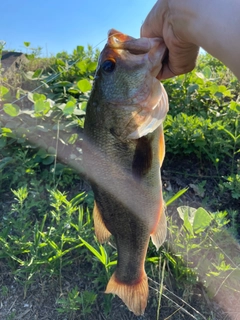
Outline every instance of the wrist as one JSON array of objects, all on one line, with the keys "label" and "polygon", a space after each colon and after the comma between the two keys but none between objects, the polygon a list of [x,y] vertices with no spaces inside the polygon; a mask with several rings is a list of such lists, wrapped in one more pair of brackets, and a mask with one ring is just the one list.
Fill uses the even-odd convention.
[{"label": "wrist", "polygon": [[169,11],[169,20],[175,35],[178,39],[184,42],[193,44],[204,49],[212,55],[223,62],[226,65],[240,78],[240,73],[239,54],[240,50],[239,39],[240,21],[239,16],[240,8],[240,4],[239,0],[171,0],[167,0]]},{"label": "wrist", "polygon": [[[185,42],[192,43],[199,46],[196,35],[199,31],[199,22],[201,22],[201,18],[203,14],[199,12],[203,10],[203,1],[191,0],[168,0],[169,16],[168,18],[172,26],[175,36],[180,40]],[[200,4],[199,6],[199,2],[201,2]]]}]

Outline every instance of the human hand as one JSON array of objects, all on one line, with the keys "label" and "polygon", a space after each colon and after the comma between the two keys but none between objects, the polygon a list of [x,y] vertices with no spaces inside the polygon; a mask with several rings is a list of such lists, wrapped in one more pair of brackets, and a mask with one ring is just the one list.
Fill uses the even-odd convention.
[{"label": "human hand", "polygon": [[189,40],[188,35],[189,21],[193,17],[188,17],[188,10],[182,10],[179,0],[158,0],[146,18],[141,28],[141,37],[146,37],[150,38],[157,37],[162,38],[168,50],[164,59],[162,68],[157,77],[159,79],[165,79],[173,77],[177,75],[184,74],[191,71],[195,66],[199,50],[199,47]]}]

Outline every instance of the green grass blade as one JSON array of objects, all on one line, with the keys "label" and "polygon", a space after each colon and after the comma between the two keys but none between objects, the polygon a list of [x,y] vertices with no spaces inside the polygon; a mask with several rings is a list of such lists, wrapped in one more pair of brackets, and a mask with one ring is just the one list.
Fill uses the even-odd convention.
[{"label": "green grass blade", "polygon": [[79,236],[79,238],[82,242],[89,250],[101,263],[105,265],[104,263],[104,259],[98,251],[91,245]]},{"label": "green grass blade", "polygon": [[189,189],[187,188],[183,188],[185,189],[182,189],[179,191],[172,197],[166,202],[166,206],[167,206],[174,202],[175,201],[181,196]]}]

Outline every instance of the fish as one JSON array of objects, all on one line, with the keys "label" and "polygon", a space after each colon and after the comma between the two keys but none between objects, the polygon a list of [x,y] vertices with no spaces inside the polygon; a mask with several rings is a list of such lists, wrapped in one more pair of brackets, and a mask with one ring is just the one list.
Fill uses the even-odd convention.
[{"label": "fish", "polygon": [[99,57],[93,85],[86,109],[83,144],[83,165],[94,194],[93,220],[96,237],[100,243],[107,242],[112,235],[115,241],[118,255],[116,268],[107,285],[105,293],[118,295],[130,310],[136,315],[144,315],[149,293],[148,280],[145,270],[145,260],[150,238],[158,250],[166,238],[167,226],[160,170],[165,154],[165,147],[163,127],[163,122],[168,111],[168,97],[163,85],[156,78],[162,66],[162,61],[166,52],[166,47],[162,40],[157,38],[142,38],[136,39],[111,28],[108,34],[108,40]]}]

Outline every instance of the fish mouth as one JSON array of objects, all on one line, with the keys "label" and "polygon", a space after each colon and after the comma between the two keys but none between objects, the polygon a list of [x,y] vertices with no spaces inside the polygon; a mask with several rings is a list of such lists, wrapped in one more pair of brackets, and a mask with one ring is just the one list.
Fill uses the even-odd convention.
[{"label": "fish mouth", "polygon": [[167,57],[167,48],[162,38],[142,38],[136,39],[132,37],[122,33],[114,29],[111,29],[108,34],[108,40],[107,44],[109,48],[116,49],[124,50],[128,51],[131,55],[142,55],[147,54],[148,58],[152,65],[152,70],[150,70],[152,76],[157,77],[157,76],[161,69],[163,60]]},{"label": "fish mouth", "polygon": [[108,43],[109,47],[117,49],[127,50],[132,54],[137,55],[144,54],[148,53],[151,48],[148,42],[149,41],[139,41],[139,39],[136,39],[132,37],[122,33],[114,29],[111,29],[108,34]]},{"label": "fish mouth", "polygon": [[130,72],[133,65],[140,69],[139,84],[135,85],[134,80],[128,84],[127,94],[116,98],[107,101],[113,106],[119,106],[127,109],[128,113],[132,112],[132,117],[126,125],[125,130],[118,135],[130,139],[137,139],[153,131],[162,124],[168,110],[168,100],[163,87],[157,79],[157,76],[161,70],[162,66],[162,61],[166,55],[166,46],[162,39],[158,38],[142,38],[136,39],[120,32],[112,28],[108,34],[108,41],[100,57],[100,63],[113,60],[123,67],[125,71]]}]

